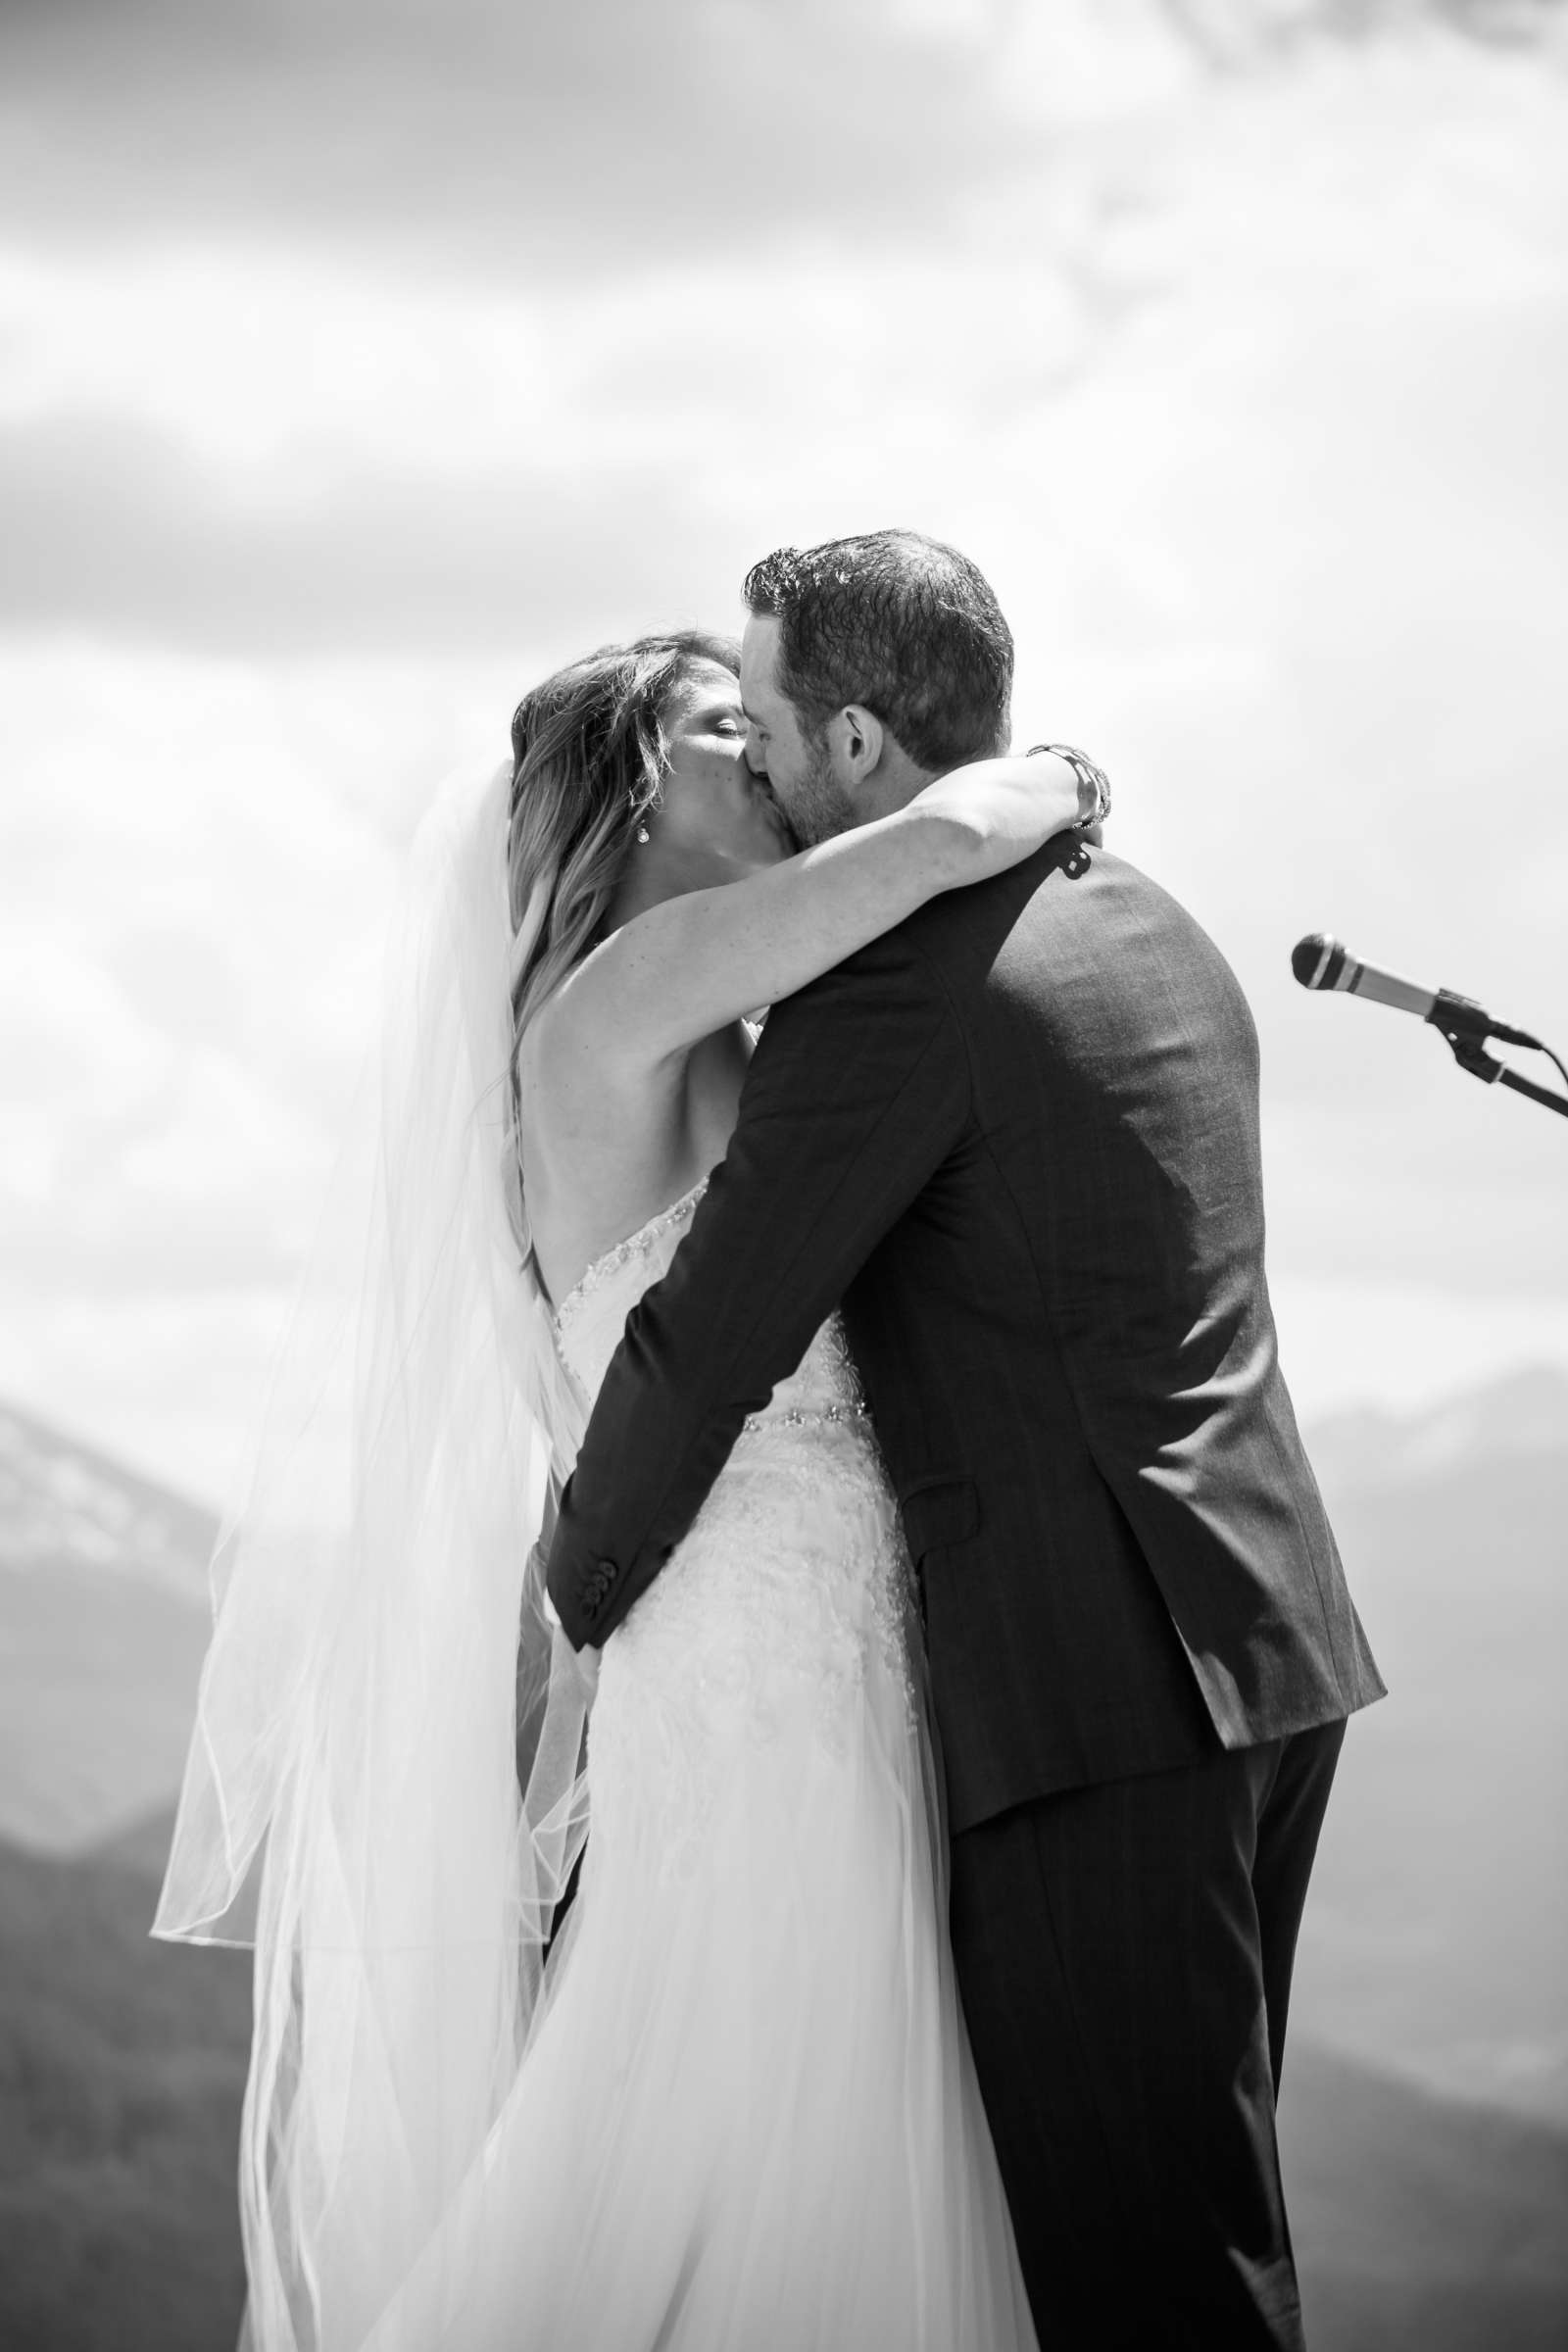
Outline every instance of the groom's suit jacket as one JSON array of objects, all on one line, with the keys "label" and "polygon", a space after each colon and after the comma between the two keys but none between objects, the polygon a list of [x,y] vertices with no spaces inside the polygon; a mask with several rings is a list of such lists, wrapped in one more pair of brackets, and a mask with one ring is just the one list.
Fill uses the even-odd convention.
[{"label": "groom's suit jacket", "polygon": [[548,1588],[573,1643],[604,1642],[689,1528],[742,1428],[840,1302],[918,1574],[953,1830],[1063,1788],[1175,1766],[1215,1745],[1248,1746],[1343,1716],[1382,1693],[1282,1378],[1264,1271],[1256,1032],[1234,974],[1193,918],[1144,874],[1099,848],[1077,879],[1061,839],[1004,876],[946,895],[769,1013],[728,1152],[666,1276],[636,1308],[601,1390],[553,1540]]}]

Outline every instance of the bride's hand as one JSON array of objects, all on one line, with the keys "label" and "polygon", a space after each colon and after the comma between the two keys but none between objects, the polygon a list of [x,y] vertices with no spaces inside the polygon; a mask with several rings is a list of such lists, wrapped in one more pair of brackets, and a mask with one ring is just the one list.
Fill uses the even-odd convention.
[{"label": "bride's hand", "polygon": [[958,824],[979,837],[981,870],[987,872],[1008,866],[1068,828],[1081,833],[1099,829],[1110,809],[1109,787],[1103,773],[1082,754],[1065,745],[1038,745],[1028,753],[968,763],[934,780],[907,804],[907,813],[924,813]]},{"label": "bride's hand", "polygon": [[557,1645],[558,1654],[570,1660],[570,1670],[575,1674],[576,1684],[586,1712],[591,1713],[596,1698],[602,1653],[598,1647],[588,1644],[574,1651],[563,1634]]},{"label": "bride's hand", "polygon": [[597,1690],[601,1654],[598,1648],[587,1644],[575,1650],[565,1637],[559,1612],[544,1586],[541,1575],[541,1608],[551,1632],[551,1672],[553,1680],[559,1678],[580,1695],[586,1711],[591,1711]]}]

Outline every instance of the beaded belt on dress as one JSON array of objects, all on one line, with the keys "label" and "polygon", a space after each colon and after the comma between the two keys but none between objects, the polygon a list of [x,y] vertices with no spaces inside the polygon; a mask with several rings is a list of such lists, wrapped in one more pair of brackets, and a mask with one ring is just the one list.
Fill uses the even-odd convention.
[{"label": "beaded belt on dress", "polygon": [[869,1422],[868,1407],[858,1401],[851,1403],[834,1403],[818,1408],[787,1408],[775,1413],[767,1410],[748,1416],[743,1425],[743,1434],[822,1424],[863,1425]]}]

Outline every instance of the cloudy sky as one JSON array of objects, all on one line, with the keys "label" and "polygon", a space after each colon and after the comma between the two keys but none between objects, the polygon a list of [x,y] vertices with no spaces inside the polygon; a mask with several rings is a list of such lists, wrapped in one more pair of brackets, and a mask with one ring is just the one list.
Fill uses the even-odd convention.
[{"label": "cloudy sky", "polygon": [[1568,1361],[1568,1130],[1460,1073],[1417,1023],[1295,988],[1289,946],[1318,927],[1416,978],[1465,991],[1568,1049],[1568,724],[1562,686],[1568,509],[1568,7],[1522,0],[7,0],[0,25],[0,1389],[205,1494],[226,1490],[331,1157],[336,1118],[373,1018],[375,954],[398,851],[442,769],[504,736],[518,692],[555,661],[619,632],[683,618],[734,626],[745,566],[768,547],[896,521],[956,540],[994,578],[1020,643],[1019,735],[1084,742],[1116,781],[1115,841],[1187,900],[1238,966],[1262,1030],[1273,1270],[1287,1368],[1308,1415],[1362,1397],[1410,1405],[1529,1357]]}]

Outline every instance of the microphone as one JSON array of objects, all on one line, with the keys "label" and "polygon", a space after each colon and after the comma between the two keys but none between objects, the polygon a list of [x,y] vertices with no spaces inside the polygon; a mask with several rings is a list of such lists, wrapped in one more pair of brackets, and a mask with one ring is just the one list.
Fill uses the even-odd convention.
[{"label": "microphone", "polygon": [[1302,938],[1292,951],[1292,969],[1298,983],[1308,989],[1350,993],[1412,1014],[1437,1027],[1446,1037],[1478,1041],[1487,1037],[1544,1052],[1535,1036],[1494,1019],[1478,1003],[1446,990],[1429,991],[1374,964],[1358,961],[1333,935],[1315,934]]}]

